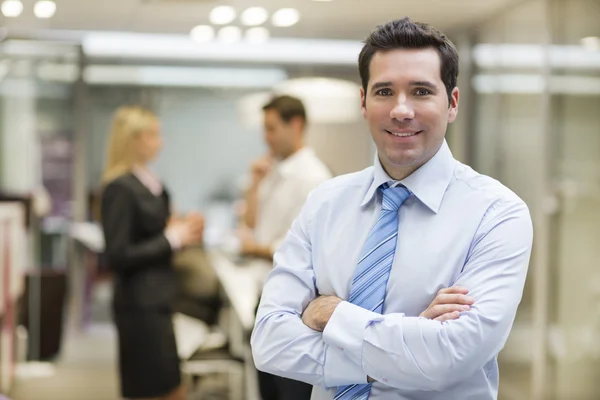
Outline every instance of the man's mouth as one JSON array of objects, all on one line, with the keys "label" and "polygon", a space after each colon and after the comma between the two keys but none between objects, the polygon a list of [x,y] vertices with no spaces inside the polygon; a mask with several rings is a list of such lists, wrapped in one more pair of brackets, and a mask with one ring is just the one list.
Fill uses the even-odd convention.
[{"label": "man's mouth", "polygon": [[422,131],[392,131],[386,130],[386,132],[392,135],[399,137],[409,137],[414,136],[420,133]]}]

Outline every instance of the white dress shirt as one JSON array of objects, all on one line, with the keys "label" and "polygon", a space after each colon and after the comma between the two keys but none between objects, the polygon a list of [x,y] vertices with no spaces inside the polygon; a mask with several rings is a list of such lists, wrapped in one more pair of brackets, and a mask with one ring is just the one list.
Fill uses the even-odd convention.
[{"label": "white dress shirt", "polygon": [[[256,366],[262,370],[315,385],[312,400],[332,400],[338,385],[366,383],[367,375],[375,379],[369,400],[488,400],[497,398],[499,372],[496,358],[507,340],[523,291],[531,249],[533,230],[528,208],[519,197],[496,180],[477,173],[454,159],[445,141],[435,157],[401,182],[413,193],[399,209],[399,226],[396,252],[387,287],[383,315],[374,313],[345,301],[339,304],[322,334],[302,324],[301,315],[308,303],[320,295],[335,295],[343,299],[348,299],[357,261],[366,237],[381,211],[381,195],[377,188],[385,182],[393,182],[376,159],[374,167],[328,181],[312,193],[274,259],[275,267],[266,281],[251,341]],[[418,317],[433,300],[439,290],[455,285],[465,286],[476,303],[456,320],[441,322]]]},{"label": "white dress shirt", "polygon": [[269,174],[264,178],[259,187],[257,217],[255,229],[255,239],[260,245],[269,246],[274,250],[279,246],[301,209],[309,193],[319,185],[332,177],[327,167],[316,155],[312,149],[304,147],[282,161],[275,164]]}]

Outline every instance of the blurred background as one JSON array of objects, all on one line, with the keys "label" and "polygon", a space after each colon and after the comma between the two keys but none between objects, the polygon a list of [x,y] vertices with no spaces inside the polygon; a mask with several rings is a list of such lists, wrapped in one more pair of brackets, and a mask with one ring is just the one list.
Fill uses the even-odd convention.
[{"label": "blurred background", "polygon": [[231,224],[231,212],[240,196],[240,186],[252,160],[264,153],[261,107],[273,91],[294,94],[306,103],[309,118],[308,143],[336,176],[371,166],[375,151],[360,111],[357,57],[362,41],[379,24],[404,16],[431,24],[449,35],[459,49],[461,102],[458,122],[451,125],[447,137],[455,158],[503,182],[527,202],[535,223],[535,241],[525,293],[509,341],[500,356],[500,399],[505,400],[600,399],[600,211],[600,0],[183,0],[3,0],[0,6],[0,186],[2,229],[0,247],[4,273],[0,273],[0,392],[16,400],[73,399],[118,399],[114,341],[109,312],[110,280],[89,225],[103,167],[108,129],[114,109],[124,104],[142,104],[156,111],[161,121],[165,147],[153,167],[171,191],[172,198],[182,212],[198,210],[207,215],[207,241]]}]

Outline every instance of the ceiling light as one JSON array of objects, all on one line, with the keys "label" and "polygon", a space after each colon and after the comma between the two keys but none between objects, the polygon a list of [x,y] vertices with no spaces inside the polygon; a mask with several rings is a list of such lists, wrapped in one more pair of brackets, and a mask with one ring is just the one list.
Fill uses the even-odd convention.
[{"label": "ceiling light", "polygon": [[249,26],[255,26],[263,24],[268,18],[267,10],[261,7],[252,7],[247,9],[242,13],[240,17],[242,24]]},{"label": "ceiling light", "polygon": [[201,44],[206,43],[212,41],[215,35],[214,29],[210,26],[206,25],[198,25],[191,30],[190,35],[192,39],[196,42]]},{"label": "ceiling light", "polygon": [[5,0],[0,7],[2,14],[6,17],[18,17],[22,13],[23,9],[23,3],[19,0]]},{"label": "ceiling light", "polygon": [[600,50],[600,37],[585,37],[580,40],[581,45],[587,50],[592,51],[596,51]]},{"label": "ceiling light", "polygon": [[246,41],[252,44],[260,44],[269,40],[270,34],[269,30],[263,27],[255,27],[247,30],[246,33]]},{"label": "ceiling light", "polygon": [[299,21],[300,17],[298,10],[291,8],[284,8],[275,12],[272,17],[272,22],[274,26],[281,27],[289,27],[295,25]]},{"label": "ceiling light", "polygon": [[210,14],[209,18],[211,23],[217,25],[225,25],[231,23],[236,17],[236,12],[234,8],[230,6],[218,6],[213,9]]},{"label": "ceiling light", "polygon": [[242,33],[240,28],[236,26],[227,26],[220,29],[218,33],[218,38],[222,43],[231,44],[240,41],[242,36]]},{"label": "ceiling light", "polygon": [[41,0],[36,3],[34,7],[34,13],[37,17],[41,19],[45,19],[53,17],[56,11],[56,4],[54,1],[46,0]]}]

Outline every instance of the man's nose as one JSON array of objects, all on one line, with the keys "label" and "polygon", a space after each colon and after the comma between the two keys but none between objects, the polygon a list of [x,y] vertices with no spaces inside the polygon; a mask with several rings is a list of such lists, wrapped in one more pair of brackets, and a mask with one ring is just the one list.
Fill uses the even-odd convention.
[{"label": "man's nose", "polygon": [[390,117],[400,121],[413,119],[415,115],[414,109],[413,109],[412,105],[405,95],[399,95],[393,108],[390,113]]}]

